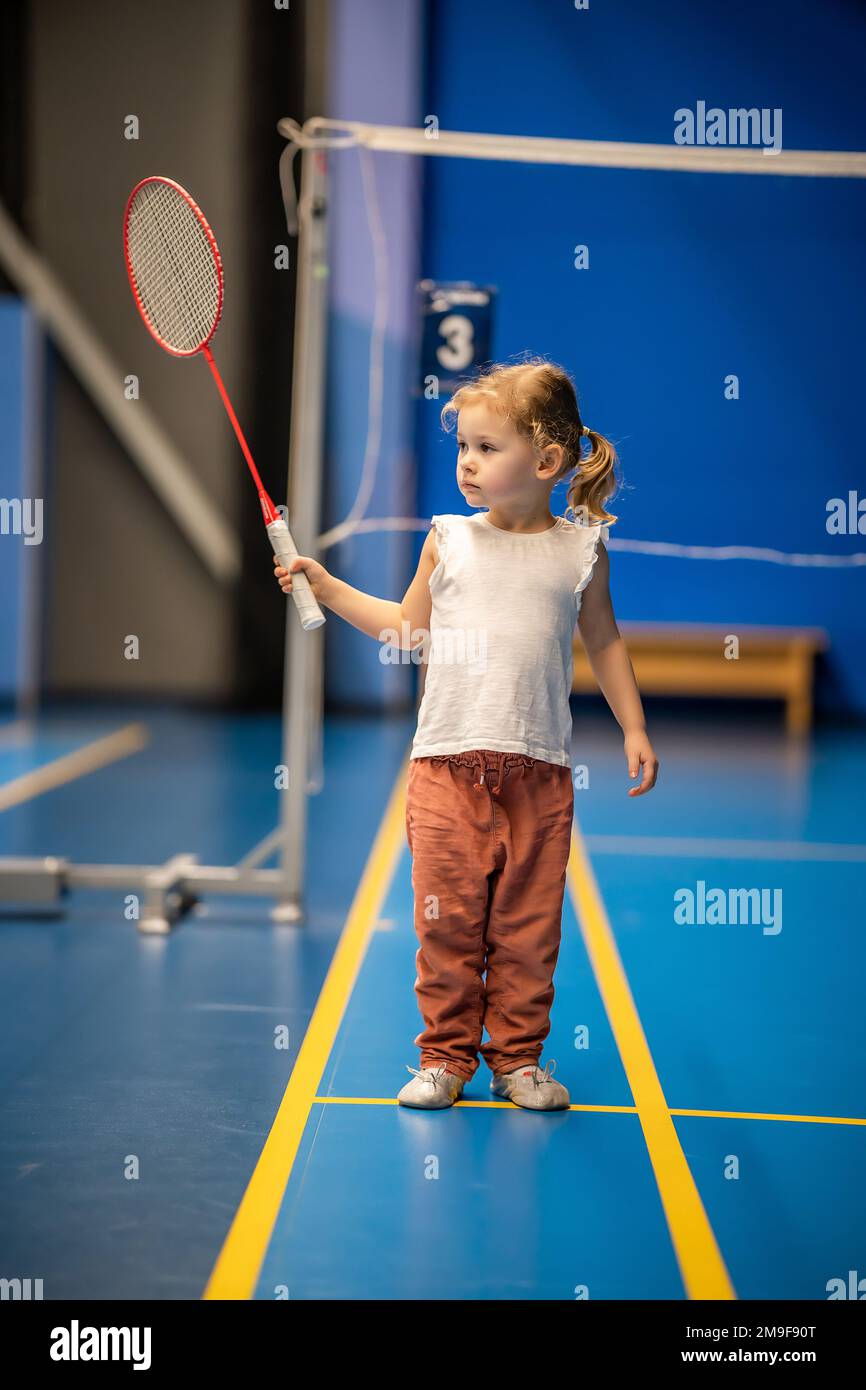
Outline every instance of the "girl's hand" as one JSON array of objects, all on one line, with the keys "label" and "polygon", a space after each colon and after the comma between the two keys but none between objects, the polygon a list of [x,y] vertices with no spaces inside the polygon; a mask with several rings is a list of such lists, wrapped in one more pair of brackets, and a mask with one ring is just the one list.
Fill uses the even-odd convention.
[{"label": "girl's hand", "polygon": [[642,795],[654,787],[657,779],[659,764],[645,729],[625,734],[624,749],[628,766],[629,777],[635,779],[643,766],[643,774],[641,784],[628,790],[628,795],[632,797]]},{"label": "girl's hand", "polygon": [[299,555],[293,560],[288,571],[280,565],[278,557],[274,554],[275,575],[283,592],[289,594],[292,590],[292,575],[300,570],[305,573],[315,597],[320,603],[325,603],[325,591],[332,577],[324,567],[312,558]]}]

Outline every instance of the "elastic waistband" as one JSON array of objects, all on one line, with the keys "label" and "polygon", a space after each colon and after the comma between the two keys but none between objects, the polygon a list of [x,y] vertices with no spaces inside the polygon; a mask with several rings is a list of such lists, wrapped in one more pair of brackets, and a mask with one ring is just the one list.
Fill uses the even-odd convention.
[{"label": "elastic waistband", "polygon": [[531,767],[539,760],[520,753],[503,752],[494,750],[481,749],[457,754],[437,755],[430,755],[431,763],[448,761],[467,766],[502,767],[508,767],[520,764]]},{"label": "elastic waistband", "polygon": [[487,773],[495,768],[498,773],[495,786],[487,788],[493,797],[500,794],[505,773],[510,768],[517,765],[532,767],[537,760],[523,754],[481,749],[463,753],[431,756],[431,763],[451,762],[460,765],[479,768],[478,780],[472,784],[474,789],[483,792],[487,781]]}]

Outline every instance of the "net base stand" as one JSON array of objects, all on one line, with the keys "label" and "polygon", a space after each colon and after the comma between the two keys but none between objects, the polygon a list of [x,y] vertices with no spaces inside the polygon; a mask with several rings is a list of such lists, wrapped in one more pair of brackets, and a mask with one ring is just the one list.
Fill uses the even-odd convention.
[{"label": "net base stand", "polygon": [[272,919],[279,923],[297,924],[305,918],[300,895],[291,893],[280,870],[250,866],[245,862],[235,866],[201,866],[193,854],[177,854],[161,865],[136,865],[76,864],[61,857],[7,858],[0,861],[0,906],[60,912],[64,898],[73,887],[106,890],[124,895],[120,903],[119,920],[134,920],[141,934],[165,935],[197,905],[205,893],[273,897]]}]

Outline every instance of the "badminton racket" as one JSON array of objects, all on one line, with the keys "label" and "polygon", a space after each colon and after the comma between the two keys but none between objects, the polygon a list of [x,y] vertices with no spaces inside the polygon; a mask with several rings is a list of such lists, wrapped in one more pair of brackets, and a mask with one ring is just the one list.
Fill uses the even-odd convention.
[{"label": "badminton racket", "polygon": [[[134,187],[126,204],[123,227],[124,255],[133,296],[147,328],[160,346],[175,357],[191,357],[201,352],[207,362],[256,487],[268,538],[281,565],[288,571],[298,553],[288,525],[280,515],[264,487],[209,346],[220,320],[223,302],[223,271],[219,249],[210,225],[192,197],[177,182],[162,176],[146,177]],[[304,572],[292,574],[292,593],[304,630],[316,629],[326,621]]]}]

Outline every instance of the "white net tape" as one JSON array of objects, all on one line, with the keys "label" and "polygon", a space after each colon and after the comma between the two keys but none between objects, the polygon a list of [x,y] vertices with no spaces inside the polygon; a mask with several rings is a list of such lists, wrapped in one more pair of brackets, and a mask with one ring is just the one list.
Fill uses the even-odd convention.
[{"label": "white net tape", "polygon": [[671,145],[504,135],[379,125],[312,117],[302,127],[290,117],[279,120],[277,130],[298,147],[308,149],[336,149],[362,146],[370,150],[532,163],[719,174],[744,174],[854,178],[866,178],[866,151],[789,150],[723,146]]},{"label": "white net tape", "polygon": [[199,217],[178,189],[158,181],[144,183],[134,198],[128,218],[128,250],[136,287],[147,319],[162,340],[176,352],[195,352],[211,336],[219,314],[220,294],[215,245],[211,242]]}]

